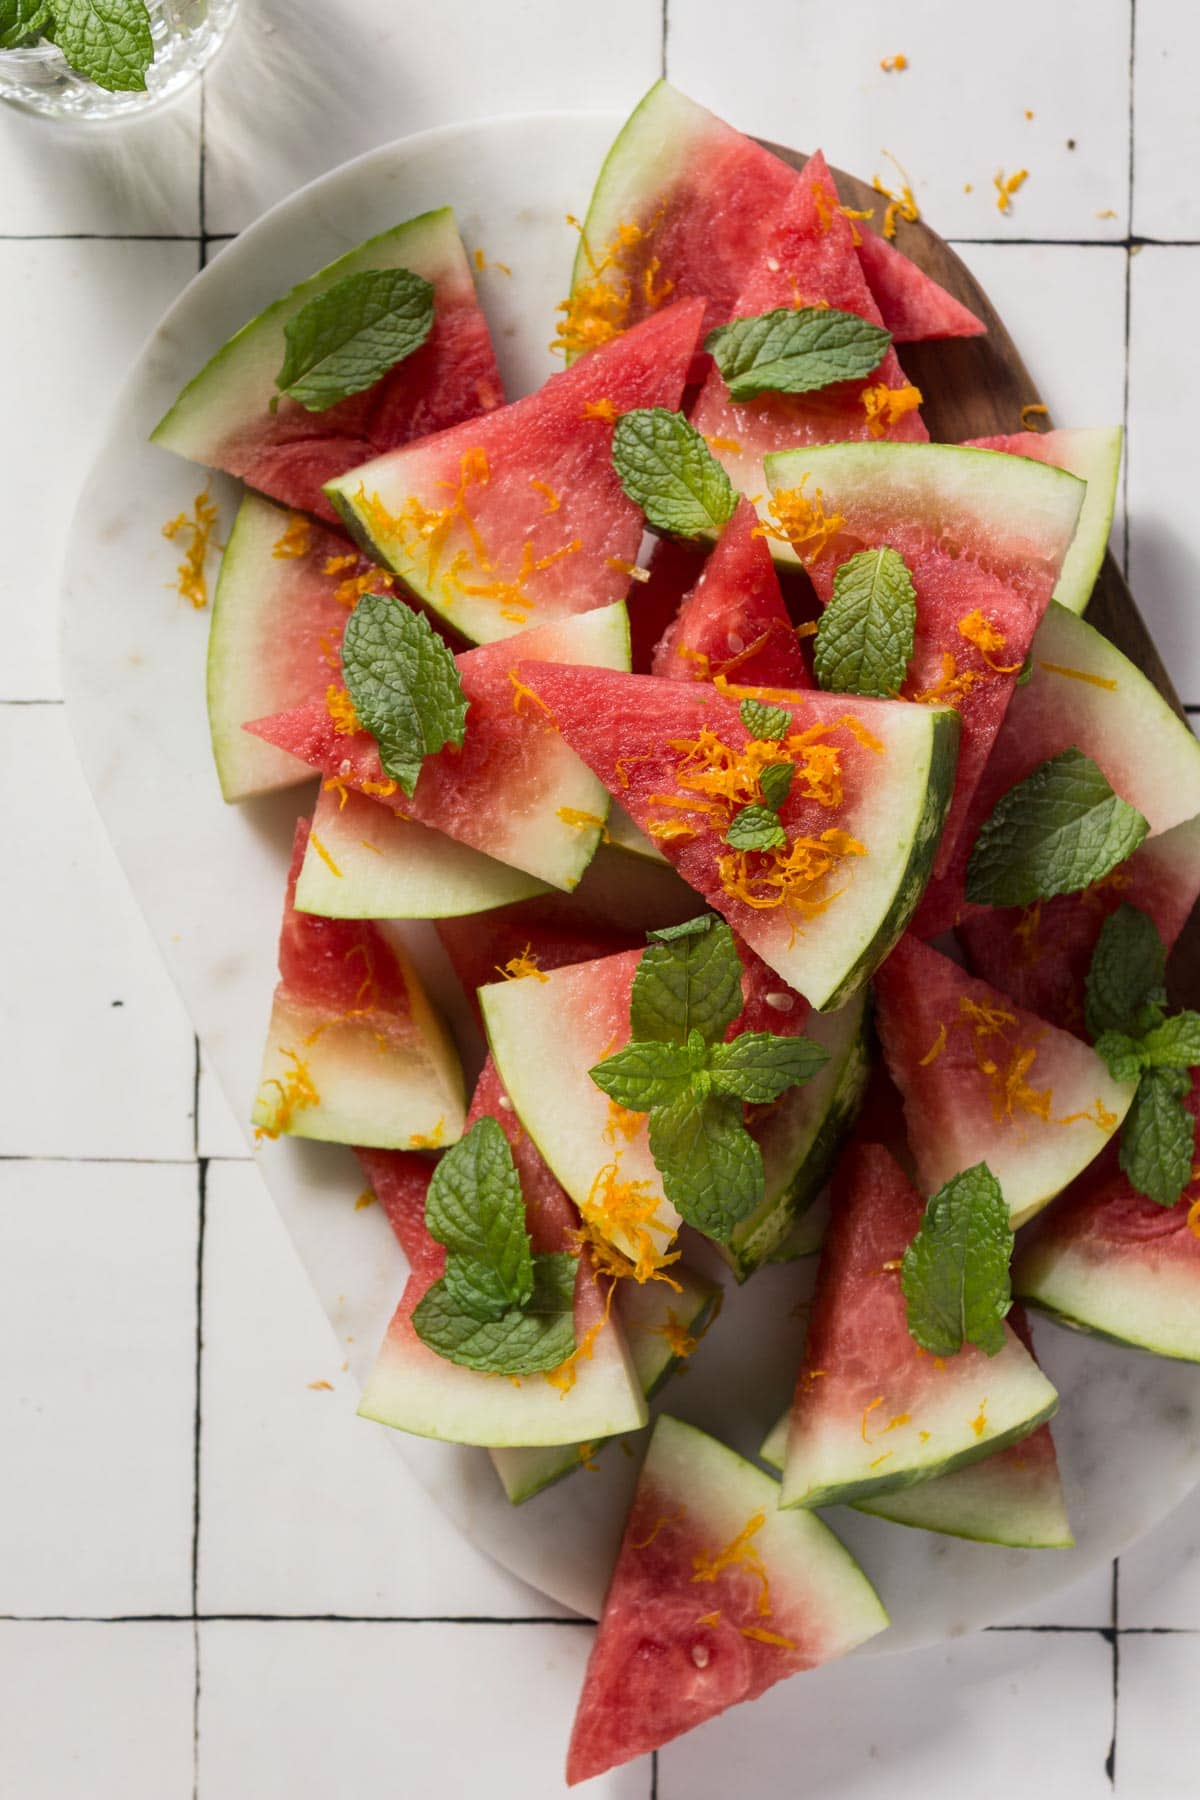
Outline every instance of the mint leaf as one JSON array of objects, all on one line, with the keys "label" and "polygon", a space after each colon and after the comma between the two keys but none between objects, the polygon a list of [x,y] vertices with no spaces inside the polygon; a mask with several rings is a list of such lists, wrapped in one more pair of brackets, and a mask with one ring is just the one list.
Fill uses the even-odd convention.
[{"label": "mint leaf", "polygon": [[764,392],[805,393],[842,381],[864,379],[878,368],[892,342],[890,332],[858,316],[832,308],[783,307],[752,318],[738,319],[707,334],[704,348],[713,356],[734,402],[749,401]]},{"label": "mint leaf", "polygon": [[323,412],[344,399],[369,388],[427,341],[434,319],[434,288],[428,280],[404,268],[359,271],[338,281],[305,303],[284,325],[285,355],[275,386],[310,412]]},{"label": "mint leaf", "polygon": [[1097,1053],[1105,1063],[1112,1078],[1116,1081],[1124,1083],[1137,1081],[1147,1064],[1141,1040],[1122,1031],[1110,1030],[1101,1033],[1095,1040],[1094,1047]]},{"label": "mint leaf", "polygon": [[383,770],[411,797],[425,756],[439,751],[447,742],[461,746],[465,733],[468,706],[452,653],[426,619],[392,595],[367,594],[359,601],[347,621],[342,643],[343,675],[360,724],[376,738]]},{"label": "mint leaf", "polygon": [[905,1253],[900,1274],[910,1336],[930,1354],[944,1357],[957,1353],[967,1341],[991,1355],[999,1353],[1006,1339],[1002,1323],[1011,1306],[1010,1263],[1014,1241],[1008,1208],[998,1181],[984,1162],[952,1177],[928,1202],[920,1228]]},{"label": "mint leaf", "polygon": [[701,1055],[698,1060],[686,1044],[635,1039],[590,1069],[589,1074],[596,1085],[620,1106],[633,1111],[649,1112],[653,1107],[671,1103],[689,1089],[695,1069],[703,1063],[704,1040],[699,1038]]},{"label": "mint leaf", "polygon": [[458,1309],[474,1319],[482,1321],[499,1319],[509,1308],[511,1303],[502,1276],[490,1264],[475,1257],[448,1252],[443,1280],[447,1295]]},{"label": "mint leaf", "polygon": [[916,598],[911,575],[901,555],[886,545],[860,552],[841,564],[834,575],[832,596],[819,622],[814,647],[814,668],[819,686],[827,691],[891,699],[900,691],[913,653],[916,612]]},{"label": "mint leaf", "polygon": [[478,1372],[520,1376],[557,1369],[575,1349],[574,1298],[577,1258],[560,1252],[533,1258],[531,1295],[526,1308],[511,1307],[492,1320],[474,1317],[462,1308],[444,1277],[432,1285],[414,1310],[411,1321],[421,1340],[439,1356]]},{"label": "mint leaf", "polygon": [[706,934],[717,922],[717,915],[710,912],[702,912],[694,917],[672,926],[648,930],[646,934],[648,943],[658,942],[669,943],[681,938]]},{"label": "mint leaf", "polygon": [[649,1142],[652,1155],[661,1175],[665,1194],[686,1221],[710,1237],[724,1242],[738,1223],[754,1211],[764,1195],[764,1176],[761,1152],[744,1125],[740,1100],[714,1094],[703,1097],[690,1092],[668,1107],[656,1108],[649,1117]]},{"label": "mint leaf", "polygon": [[758,781],[765,805],[777,813],[788,798],[795,773],[795,765],[789,761],[767,765],[762,771]]},{"label": "mint leaf", "polygon": [[425,1223],[431,1235],[457,1257],[476,1259],[494,1271],[497,1285],[491,1289],[503,1300],[522,1307],[532,1292],[532,1255],[526,1227],[524,1196],[506,1137],[496,1120],[485,1115],[442,1157],[435,1170],[426,1196]]},{"label": "mint leaf", "polygon": [[1092,956],[1086,981],[1085,1018],[1089,1034],[1096,1040],[1109,1031],[1137,1035],[1159,1022],[1165,998],[1166,949],[1156,926],[1147,914],[1124,902],[1104,922]]},{"label": "mint leaf", "polygon": [[667,1044],[685,1045],[695,1029],[706,1044],[718,1041],[743,1009],[742,966],[730,928],[724,920],[716,920],[701,933],[692,928],[663,942],[661,935],[644,951],[634,978],[630,1014],[633,1039],[654,1039]]},{"label": "mint leaf", "polygon": [[769,705],[752,698],[746,698],[741,701],[739,710],[742,723],[752,738],[757,741],[780,741],[788,735],[792,727],[792,715],[786,708]]},{"label": "mint leaf", "polygon": [[1147,1032],[1142,1041],[1142,1049],[1145,1061],[1151,1067],[1186,1069],[1200,1065],[1200,1015],[1193,1011],[1185,1011],[1173,1015]]},{"label": "mint leaf", "polygon": [[0,0],[0,50],[10,49],[25,45],[45,32],[51,20],[51,8],[41,0]]},{"label": "mint leaf", "polygon": [[1097,764],[1075,747],[1043,762],[1027,778],[1003,796],[980,831],[968,865],[965,897],[971,902],[1001,907],[1022,906],[1063,893],[1077,892],[1104,877],[1135,850],[1149,831],[1148,823],[1136,809],[1116,795]]},{"label": "mint leaf", "polygon": [[741,850],[765,850],[785,845],[787,838],[776,811],[768,806],[751,804],[742,808],[732,818],[726,832],[724,841],[734,848]]},{"label": "mint leaf", "polygon": [[744,1032],[730,1042],[713,1045],[709,1055],[708,1066],[713,1091],[726,1094],[750,1104],[767,1104],[777,1099],[789,1088],[803,1084],[812,1078],[828,1060],[828,1051],[804,1035],[784,1037],[769,1033]]},{"label": "mint leaf", "polygon": [[648,524],[655,530],[687,537],[718,534],[735,512],[739,499],[724,468],[713,455],[701,434],[679,413],[659,407],[629,411],[618,418],[613,437],[612,460],[625,493],[644,513]]},{"label": "mint leaf", "polygon": [[146,72],[155,57],[150,18],[144,0],[54,0],[52,30],[44,27],[73,69],[107,91],[141,91],[146,89]]},{"label": "mint leaf", "polygon": [[1164,1207],[1174,1206],[1190,1180],[1194,1152],[1195,1121],[1181,1101],[1191,1085],[1185,1072],[1171,1068],[1153,1068],[1143,1074],[1121,1133],[1119,1163],[1135,1190]]},{"label": "mint leaf", "polygon": [[1028,684],[1033,675],[1034,665],[1032,652],[1028,652],[1016,677],[1014,686],[1018,688],[1023,687]]}]

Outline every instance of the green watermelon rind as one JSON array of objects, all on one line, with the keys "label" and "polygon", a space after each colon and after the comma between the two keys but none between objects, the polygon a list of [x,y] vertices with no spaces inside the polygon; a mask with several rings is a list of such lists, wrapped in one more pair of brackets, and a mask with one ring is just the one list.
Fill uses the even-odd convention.
[{"label": "green watermelon rind", "polygon": [[609,839],[613,846],[626,854],[638,857],[643,860],[669,866],[668,860],[650,838],[643,833],[617,801],[613,800],[610,806],[608,821]]},{"label": "green watermelon rind", "polygon": [[[1117,1258],[1106,1268],[1097,1268],[1050,1241],[1044,1245],[1035,1243],[1017,1257],[1013,1270],[1013,1293],[1023,1302],[1060,1326],[1125,1347],[1135,1348],[1176,1361],[1200,1363],[1200,1254],[1195,1281],[1183,1285],[1168,1305],[1162,1271],[1154,1273],[1122,1265]],[[1084,1297],[1087,1285],[1107,1297],[1107,1304]]]},{"label": "green watermelon rind", "polygon": [[208,464],[223,443],[242,426],[260,418],[278,393],[274,378],[283,364],[286,322],[307,303],[343,278],[368,269],[408,268],[434,281],[443,273],[454,273],[469,287],[472,279],[451,207],[432,209],[374,236],[299,283],[256,315],[220,348],[186,385],[151,434],[151,441],[193,461]]},{"label": "green watermelon rind", "polygon": [[829,1215],[827,1196],[818,1193],[803,1212],[798,1215],[788,1235],[769,1259],[774,1264],[788,1263],[817,1254],[823,1246],[828,1231]]}]

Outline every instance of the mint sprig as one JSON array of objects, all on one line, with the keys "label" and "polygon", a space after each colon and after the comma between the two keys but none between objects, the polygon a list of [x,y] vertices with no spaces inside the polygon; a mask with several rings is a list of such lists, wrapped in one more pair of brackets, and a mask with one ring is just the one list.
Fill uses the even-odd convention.
[{"label": "mint sprig", "polygon": [[425,618],[393,595],[364,594],[347,621],[342,644],[342,671],[359,723],[376,739],[383,769],[411,797],[424,759],[450,743],[460,747],[464,739],[468,706],[453,655]]},{"label": "mint sprig", "polygon": [[762,1200],[765,1179],[761,1152],[745,1126],[743,1105],[769,1103],[812,1077],[827,1061],[827,1051],[807,1038],[749,1031],[725,1042],[725,1034],[743,1009],[742,963],[729,925],[711,914],[653,934],[636,972],[631,999],[631,1041],[591,1069],[591,1078],[607,1096],[625,1109],[648,1113],[650,1148],[667,1197],[687,1222],[721,1242]]},{"label": "mint sprig", "polygon": [[1014,1241],[1009,1210],[998,1181],[984,1162],[953,1176],[927,1203],[921,1226],[904,1255],[900,1280],[906,1304],[908,1332],[921,1347],[936,1357],[954,1355],[969,1341],[992,1357],[1005,1346],[1004,1320],[1011,1306],[1010,1264]]},{"label": "mint sprig", "polygon": [[1153,920],[1138,908],[1123,902],[1104,922],[1090,964],[1085,986],[1085,1023],[1093,1040],[1110,1031],[1138,1036],[1162,1021],[1166,999],[1165,980],[1166,950]]},{"label": "mint sprig", "polygon": [[51,22],[51,7],[42,0],[0,0],[0,51],[23,46],[46,32]]},{"label": "mint sprig", "polygon": [[1137,1192],[1165,1208],[1174,1206],[1189,1183],[1193,1164],[1195,1128],[1193,1117],[1182,1102],[1190,1087],[1189,1077],[1181,1070],[1162,1066],[1142,1072],[1134,1099],[1122,1127],[1119,1157],[1120,1166]]},{"label": "mint sprig", "polygon": [[565,1252],[534,1255],[525,1222],[525,1201],[508,1142],[497,1121],[485,1115],[439,1162],[426,1195],[425,1222],[431,1236],[447,1248],[445,1273],[424,1295],[413,1312],[413,1326],[421,1340],[442,1357],[478,1372],[523,1375],[556,1368],[570,1356],[575,1344],[573,1313],[577,1258]]},{"label": "mint sprig", "polygon": [[1132,805],[1117,796],[1095,762],[1074,746],[1045,761],[1000,800],[981,829],[971,855],[966,878],[966,898],[972,902],[1000,907],[1026,906],[1038,900],[1079,891],[1106,876],[1138,847],[1149,830],[1148,822]]},{"label": "mint sprig", "polygon": [[858,316],[830,307],[782,307],[751,318],[738,319],[707,334],[704,347],[713,356],[734,402],[750,401],[764,392],[805,393],[842,381],[866,379],[879,366],[892,342],[890,332]]},{"label": "mint sprig", "polygon": [[888,545],[861,551],[841,564],[834,575],[832,596],[820,620],[814,644],[814,669],[819,686],[827,691],[890,699],[900,692],[913,653],[916,617],[916,597],[911,574],[902,556]]},{"label": "mint sprig", "polygon": [[648,524],[655,530],[683,537],[718,534],[735,512],[739,499],[727,473],[711,452],[703,436],[680,413],[659,407],[627,411],[618,420],[613,434],[612,461],[626,495],[644,512]]},{"label": "mint sprig", "polygon": [[275,386],[310,412],[321,412],[352,395],[368,389],[426,341],[434,321],[434,288],[428,280],[404,268],[359,271],[343,278],[307,302],[284,325],[286,352]]}]

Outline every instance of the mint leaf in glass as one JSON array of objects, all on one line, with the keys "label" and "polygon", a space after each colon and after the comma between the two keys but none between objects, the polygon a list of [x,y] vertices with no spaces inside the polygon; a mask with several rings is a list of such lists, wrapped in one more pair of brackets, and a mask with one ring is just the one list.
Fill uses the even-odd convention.
[{"label": "mint leaf in glass", "polygon": [[575,1349],[574,1292],[578,1259],[563,1252],[534,1257],[530,1298],[525,1307],[510,1307],[493,1319],[480,1318],[465,1309],[445,1277],[432,1285],[414,1310],[412,1322],[419,1337],[435,1353],[459,1365],[483,1373],[520,1376],[553,1370],[565,1362]]},{"label": "mint leaf in glass", "polygon": [[1023,781],[1003,796],[980,831],[967,868],[966,897],[970,902],[1001,907],[1022,906],[1063,893],[1077,892],[1101,879],[1136,850],[1149,830],[1147,820],[1131,805],[1117,796],[1095,762],[1074,747],[1042,763]]},{"label": "mint leaf in glass", "polygon": [[0,51],[24,46],[45,33],[51,22],[51,8],[41,0],[0,0]]},{"label": "mint leaf in glass", "polygon": [[791,1087],[802,1085],[812,1078],[828,1060],[828,1051],[804,1035],[786,1037],[763,1032],[744,1032],[730,1042],[713,1045],[707,1059],[709,1078],[714,1092],[726,1094],[746,1103],[759,1105],[772,1103]]},{"label": "mint leaf in glass", "polygon": [[664,1193],[688,1224],[719,1241],[725,1241],[739,1222],[750,1215],[763,1198],[764,1174],[761,1151],[743,1124],[741,1102],[727,1096],[689,1092],[669,1106],[656,1108],[649,1117],[649,1146],[662,1178]]},{"label": "mint leaf in glass", "polygon": [[360,724],[376,739],[383,769],[411,797],[425,756],[441,750],[447,742],[461,746],[466,731],[467,703],[453,655],[425,618],[393,595],[364,594],[347,621],[342,644],[343,675]]},{"label": "mint leaf in glass", "polygon": [[486,1287],[503,1301],[522,1307],[532,1293],[532,1258],[521,1185],[506,1137],[496,1120],[485,1115],[441,1158],[435,1170],[426,1196],[425,1221],[430,1234],[454,1256],[476,1260],[492,1272],[495,1280]]},{"label": "mint leaf in glass", "polygon": [[913,652],[916,615],[916,598],[910,571],[899,553],[887,545],[861,551],[841,564],[834,575],[832,596],[819,622],[814,647],[814,668],[819,686],[826,691],[882,698],[894,698],[903,684]]},{"label": "mint leaf in glass", "polygon": [[906,1303],[908,1330],[915,1341],[933,1356],[951,1356],[970,1341],[990,1356],[999,1353],[1005,1342],[1003,1322],[1011,1306],[1010,1266],[1014,1237],[1000,1184],[984,1162],[952,1177],[927,1203],[921,1226],[905,1253],[901,1270],[901,1285]]},{"label": "mint leaf in glass", "polygon": [[360,271],[345,277],[311,299],[285,323],[285,358],[275,386],[309,411],[318,413],[372,386],[427,340],[434,321],[434,287],[426,279],[404,268]]},{"label": "mint leaf in glass", "polygon": [[1145,1070],[1122,1128],[1119,1163],[1135,1190],[1164,1207],[1174,1206],[1190,1179],[1193,1162],[1195,1128],[1192,1116],[1182,1102],[1191,1085],[1186,1071],[1162,1066]]},{"label": "mint leaf in glass", "polygon": [[154,55],[150,16],[143,0],[53,0],[52,23],[42,27],[74,70],[109,92],[142,91],[146,88],[146,74]]},{"label": "mint leaf in glass", "polygon": [[1165,1001],[1165,946],[1154,922],[1144,911],[1124,902],[1104,922],[1091,959],[1085,986],[1085,1023],[1093,1040],[1110,1031],[1136,1035],[1160,1022]]},{"label": "mint leaf in glass", "polygon": [[842,381],[864,379],[878,368],[892,342],[889,331],[856,315],[830,307],[782,307],[752,318],[738,319],[707,334],[704,347],[713,356],[734,402],[750,401],[764,392],[805,393]]},{"label": "mint leaf in glass", "polygon": [[713,455],[702,435],[679,413],[661,407],[628,411],[618,419],[613,435],[612,460],[625,493],[644,513],[648,524],[656,530],[682,536],[717,535],[735,512],[739,498],[724,468]]},{"label": "mint leaf in glass", "polygon": [[751,697],[741,700],[739,711],[742,723],[753,739],[759,741],[780,741],[788,735],[792,728],[792,715],[786,708],[767,704]]}]

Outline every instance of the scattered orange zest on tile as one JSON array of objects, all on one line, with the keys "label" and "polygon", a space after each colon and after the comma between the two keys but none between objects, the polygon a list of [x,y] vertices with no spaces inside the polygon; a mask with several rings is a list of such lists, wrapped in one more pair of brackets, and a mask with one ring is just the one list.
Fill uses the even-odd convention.
[{"label": "scattered orange zest on tile", "polygon": [[307,1384],[309,1389],[315,1391],[333,1391],[333,1385],[326,1380],[317,1380]]},{"label": "scattered orange zest on tile", "polygon": [[886,73],[905,71],[909,66],[908,57],[901,52],[894,55],[882,58],[879,65],[881,70]]},{"label": "scattered orange zest on tile", "polygon": [[365,1189],[357,1198],[354,1204],[355,1211],[365,1210],[376,1203],[376,1196],[372,1189]]},{"label": "scattered orange zest on tile", "polygon": [[1006,178],[1001,170],[993,178],[993,183],[997,196],[996,202],[997,210],[1004,214],[1010,213],[1012,199],[1028,178],[1029,173],[1028,169],[1021,169]]},{"label": "scattered orange zest on tile", "polygon": [[1036,431],[1038,427],[1034,421],[1039,418],[1048,416],[1048,407],[1043,403],[1027,403],[1020,408],[1020,419],[1022,428],[1028,431]]}]

